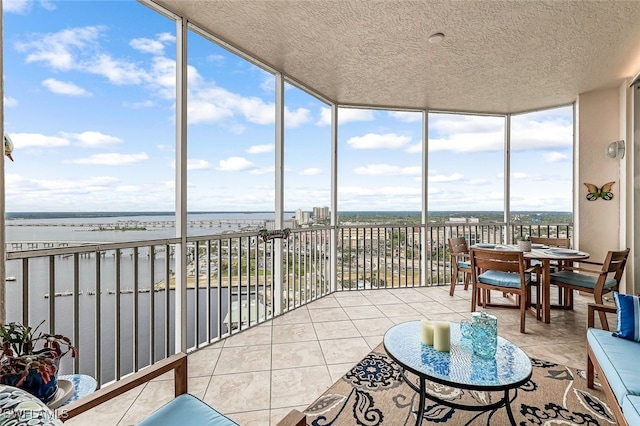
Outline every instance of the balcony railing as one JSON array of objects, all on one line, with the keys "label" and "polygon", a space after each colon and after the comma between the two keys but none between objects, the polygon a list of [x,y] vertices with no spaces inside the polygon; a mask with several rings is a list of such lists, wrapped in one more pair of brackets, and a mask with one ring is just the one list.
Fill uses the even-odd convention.
[{"label": "balcony railing", "polygon": [[[33,324],[44,322],[43,329],[69,336],[79,349],[79,358],[63,360],[62,370],[91,374],[101,385],[171,355],[175,346],[175,255],[180,239],[81,245],[8,252],[7,274],[16,278],[6,284],[7,320]],[[331,293],[332,273],[331,227],[293,229],[288,238],[263,241],[256,231],[187,238],[186,254],[187,258],[187,320],[185,325],[188,349],[205,346]],[[335,290],[340,291],[356,291],[363,289],[445,285],[450,283],[451,267],[447,244],[449,237],[465,236],[471,244],[479,242],[503,242],[507,226],[499,224],[464,224],[429,226],[413,225],[357,225],[341,226],[336,229]],[[521,235],[572,237],[572,225],[536,225],[513,225],[508,230],[512,240]],[[281,261],[282,269],[275,267]]]}]

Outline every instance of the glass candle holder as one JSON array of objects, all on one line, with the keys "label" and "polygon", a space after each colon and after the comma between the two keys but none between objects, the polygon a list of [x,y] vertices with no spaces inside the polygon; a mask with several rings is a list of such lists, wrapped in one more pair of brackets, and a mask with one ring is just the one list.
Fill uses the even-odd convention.
[{"label": "glass candle holder", "polygon": [[472,339],[473,345],[473,352],[477,355],[483,358],[490,358],[494,357],[497,349],[497,317],[487,314],[484,310],[480,313],[472,313],[472,323],[473,335]]}]

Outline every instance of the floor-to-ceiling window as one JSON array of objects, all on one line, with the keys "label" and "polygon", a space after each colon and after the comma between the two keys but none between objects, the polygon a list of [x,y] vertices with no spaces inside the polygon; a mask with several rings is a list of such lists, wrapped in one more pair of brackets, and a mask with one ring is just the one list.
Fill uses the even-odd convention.
[{"label": "floor-to-ceiling window", "polygon": [[548,227],[547,224],[568,224],[572,222],[573,190],[573,105],[563,107],[515,115],[511,116],[510,161],[510,197],[511,221],[515,226],[522,225],[522,233],[518,230],[517,234],[521,233],[556,237],[558,233],[566,234],[569,228],[565,227]]},{"label": "floor-to-ceiling window", "polygon": [[[273,75],[197,34],[189,32],[188,46],[188,208],[190,212],[204,211],[211,212],[235,212],[238,216],[247,217],[246,213],[269,212],[273,217],[275,188],[274,167],[275,89]],[[202,231],[212,233],[210,229]]]}]

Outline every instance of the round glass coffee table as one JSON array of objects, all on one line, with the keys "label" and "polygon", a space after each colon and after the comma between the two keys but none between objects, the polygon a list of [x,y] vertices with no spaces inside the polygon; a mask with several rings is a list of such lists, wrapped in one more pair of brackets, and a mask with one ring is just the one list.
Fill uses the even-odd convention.
[{"label": "round glass coffee table", "polygon": [[[451,408],[474,411],[489,411],[505,406],[511,424],[516,425],[510,405],[509,392],[527,382],[532,374],[532,365],[528,356],[518,347],[504,338],[498,337],[498,344],[495,357],[490,359],[482,358],[474,354],[469,339],[463,339],[457,323],[450,323],[451,337],[451,352],[439,352],[432,347],[421,344],[421,321],[412,321],[396,325],[388,330],[384,337],[384,347],[389,356],[404,369],[403,377],[406,383],[420,395],[419,404],[415,425],[420,425],[424,415],[426,398]],[[460,389],[480,391],[505,392],[499,401],[484,405],[467,405],[445,400],[427,392],[426,381],[433,382]],[[416,386],[407,376],[407,371],[418,376],[420,387]]]}]

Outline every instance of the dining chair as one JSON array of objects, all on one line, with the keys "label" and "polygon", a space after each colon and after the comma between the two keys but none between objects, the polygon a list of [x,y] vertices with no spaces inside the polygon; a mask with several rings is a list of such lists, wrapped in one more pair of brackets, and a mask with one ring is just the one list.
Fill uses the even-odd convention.
[{"label": "dining chair", "polygon": [[[618,291],[620,282],[623,275],[630,248],[620,251],[608,251],[607,255],[603,263],[585,260],[579,261],[580,267],[565,265],[561,270],[551,273],[550,278],[550,283],[562,288],[593,294],[596,304],[603,304],[603,295],[614,291]],[[603,329],[608,329],[608,322],[604,312],[599,312],[600,319]],[[594,268],[583,267],[582,264],[593,265],[601,265],[600,271]],[[565,299],[565,309],[567,302]]]},{"label": "dining chair", "polygon": [[[569,238],[541,237],[530,237],[532,244],[539,244],[550,247],[569,249],[571,246],[571,242]],[[566,305],[569,309],[573,309],[573,291],[569,289],[564,289],[558,288],[558,303],[562,305]],[[573,262],[564,263],[566,262],[552,262],[551,267],[552,273],[562,268],[566,264],[570,266]],[[530,263],[535,266],[538,265],[542,266],[541,262],[537,260],[534,260]]]},{"label": "dining chair", "polygon": [[451,276],[450,291],[450,296],[454,295],[455,288],[458,278],[459,273],[464,273],[464,289],[467,290],[470,282],[471,266],[469,259],[469,248],[465,237],[448,238],[448,245],[450,254],[451,262],[453,269]]},{"label": "dining chair", "polygon": [[[475,312],[480,290],[484,293],[481,304],[483,308],[490,306],[495,307],[516,308],[520,309],[520,332],[525,333],[525,321],[526,313],[532,306],[531,287],[535,285],[537,295],[540,295],[540,286],[541,268],[537,266],[527,267],[522,251],[512,250],[500,250],[476,248],[472,247],[470,251],[472,274],[472,292],[471,311]],[[504,293],[516,295],[516,303],[512,305],[506,304],[490,304],[487,295],[492,289]],[[535,308],[536,319],[540,319],[540,297],[536,297]],[[534,281],[532,273],[536,273]]]}]

